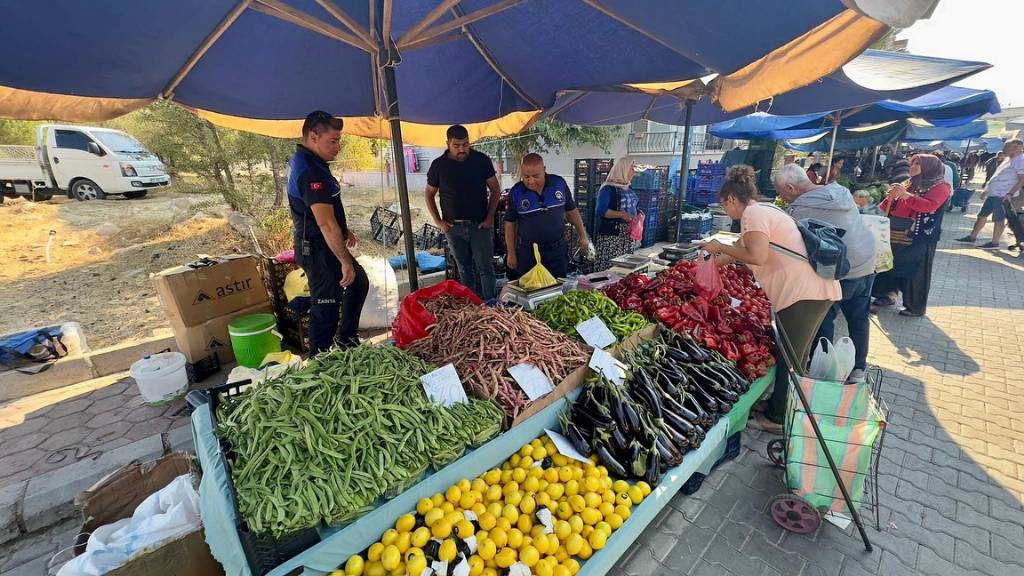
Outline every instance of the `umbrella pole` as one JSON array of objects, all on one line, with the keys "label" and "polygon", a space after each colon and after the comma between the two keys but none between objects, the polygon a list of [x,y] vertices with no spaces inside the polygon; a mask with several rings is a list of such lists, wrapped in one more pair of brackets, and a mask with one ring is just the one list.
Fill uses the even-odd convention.
[{"label": "umbrella pole", "polygon": [[829,152],[829,157],[828,164],[825,171],[825,182],[828,183],[828,179],[830,175],[831,169],[839,125],[840,121],[838,111],[833,118],[833,124],[832,137]]},{"label": "umbrella pole", "polygon": [[399,204],[407,263],[409,287],[410,292],[418,290],[418,275],[410,208],[400,116],[394,66],[384,66],[382,71],[384,78],[385,108],[390,123],[396,185],[398,190]]},{"label": "umbrella pole", "polygon": [[872,156],[871,172],[870,179],[873,180],[875,176],[878,158],[880,151],[880,145],[876,145],[873,157]]},{"label": "umbrella pole", "polygon": [[690,155],[690,142],[692,118],[693,104],[693,100],[687,100],[685,104],[685,113],[684,134],[681,158],[680,171],[679,197],[676,204],[676,226],[677,234],[674,242],[679,242],[679,231],[681,228],[681,217],[688,190],[688,179]]}]

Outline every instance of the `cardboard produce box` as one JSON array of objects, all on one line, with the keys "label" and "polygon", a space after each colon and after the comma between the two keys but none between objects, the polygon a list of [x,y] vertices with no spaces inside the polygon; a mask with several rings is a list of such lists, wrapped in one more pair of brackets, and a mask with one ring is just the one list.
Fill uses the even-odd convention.
[{"label": "cardboard produce box", "polygon": [[[79,555],[85,551],[88,535],[99,527],[133,515],[136,508],[149,496],[170,483],[175,478],[191,471],[192,456],[180,452],[167,455],[147,465],[133,462],[112,473],[78,496],[76,502],[82,511],[85,522],[75,543],[74,554]],[[150,576],[219,576],[224,574],[223,568],[212,556],[204,539],[204,531],[200,529],[135,557],[126,564],[108,573],[109,576],[145,575]]]},{"label": "cardboard produce box", "polygon": [[269,302],[269,298],[257,265],[257,259],[249,254],[211,258],[216,264],[196,268],[189,265],[183,265],[161,271],[153,276],[156,291],[172,325],[193,327],[237,311]]},{"label": "cardboard produce box", "polygon": [[222,316],[208,320],[196,326],[186,326],[178,324],[172,321],[171,326],[178,349],[186,358],[188,362],[194,364],[211,356],[215,351],[221,363],[234,361],[235,357],[231,344],[228,326],[233,319],[251,314],[262,313],[274,314],[273,307],[267,302],[226,314]]}]

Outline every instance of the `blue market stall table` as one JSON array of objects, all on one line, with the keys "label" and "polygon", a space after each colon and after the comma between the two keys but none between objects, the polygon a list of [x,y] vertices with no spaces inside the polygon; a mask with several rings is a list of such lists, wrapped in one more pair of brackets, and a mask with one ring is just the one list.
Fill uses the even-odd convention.
[{"label": "blue market stall table", "polygon": [[[269,571],[270,576],[293,574],[321,575],[335,570],[352,555],[363,551],[393,525],[400,516],[414,510],[420,499],[445,490],[462,478],[477,476],[498,465],[525,444],[544,434],[545,429],[558,429],[558,414],[571,400],[571,396],[557,401],[526,421],[429,476],[403,493],[379,506],[358,520],[340,529],[320,528],[321,541]],[[667,471],[651,495],[635,508],[632,515],[608,541],[607,545],[582,564],[581,575],[594,576],[607,573],[648,525],[695,473],[707,475],[724,454],[728,438],[742,430],[733,421],[745,422],[749,408],[772,381],[773,372],[755,381],[736,406],[735,417],[723,418],[709,430],[701,447],[686,454],[681,465]],[[228,575],[252,575],[236,530],[236,520],[231,502],[232,494],[230,474],[220,453],[218,439],[213,429],[212,411],[207,403],[196,408],[192,416],[193,437],[203,477],[200,487],[201,508],[207,541],[214,555],[224,566]]]}]

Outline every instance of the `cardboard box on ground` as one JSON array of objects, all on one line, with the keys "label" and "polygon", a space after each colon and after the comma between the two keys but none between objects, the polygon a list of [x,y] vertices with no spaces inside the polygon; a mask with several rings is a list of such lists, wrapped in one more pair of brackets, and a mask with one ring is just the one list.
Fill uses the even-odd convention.
[{"label": "cardboard box on ground", "polygon": [[187,264],[164,270],[154,275],[154,282],[160,300],[172,325],[192,327],[233,312],[265,303],[269,300],[257,264],[257,259],[250,255],[236,255],[211,258],[219,263],[194,269]]},{"label": "cardboard box on ground", "polygon": [[212,355],[216,352],[221,363],[230,362],[236,358],[231,344],[228,328],[229,323],[236,318],[250,314],[263,313],[274,314],[274,308],[268,303],[263,303],[255,306],[236,311],[207,321],[197,326],[183,326],[172,323],[172,329],[178,349],[186,358],[187,362],[194,364]]},{"label": "cardboard box on ground", "polygon": [[[78,555],[84,552],[89,534],[99,527],[131,516],[142,501],[171,482],[175,478],[192,470],[192,457],[184,453],[172,453],[146,465],[136,462],[131,463],[107,476],[89,489],[81,493],[76,500],[83,513],[84,523],[79,535],[76,539],[74,553]],[[138,556],[119,568],[107,573],[111,576],[145,575],[150,576],[218,576],[224,574],[222,566],[212,557],[201,529]]]},{"label": "cardboard box on ground", "polygon": [[159,272],[153,278],[159,298],[169,320],[178,348],[189,363],[196,363],[209,357],[216,352],[221,363],[233,361],[235,357],[228,332],[228,324],[237,317],[257,313],[274,313],[254,256],[247,255],[216,257],[217,264],[198,268],[182,265]]}]

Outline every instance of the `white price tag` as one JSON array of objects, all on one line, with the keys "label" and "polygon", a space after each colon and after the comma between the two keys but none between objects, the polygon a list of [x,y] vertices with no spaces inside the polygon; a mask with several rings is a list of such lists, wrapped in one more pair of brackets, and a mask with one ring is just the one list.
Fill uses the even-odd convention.
[{"label": "white price tag", "polygon": [[735,309],[739,308],[742,303],[742,301],[735,298],[731,298],[730,306]]},{"label": "white price tag", "polygon": [[560,454],[567,457],[581,462],[590,464],[591,462],[588,458],[579,452],[573,445],[570,440],[563,435],[555,431],[549,429],[545,429],[546,434],[552,441]]},{"label": "white price tag", "polygon": [[420,377],[422,385],[429,399],[442,406],[449,407],[457,403],[468,403],[468,399],[454,365],[450,363]]},{"label": "white price tag", "polygon": [[553,391],[554,388],[551,382],[545,374],[533,364],[525,363],[509,367],[508,371],[523,390],[531,401],[534,401]]},{"label": "white price tag", "polygon": [[595,371],[602,374],[614,383],[621,386],[625,383],[625,379],[627,367],[604,350],[595,348],[589,362],[589,367]]},{"label": "white price tag", "polygon": [[594,348],[604,348],[614,343],[616,339],[614,335],[600,317],[595,316],[576,325],[576,330],[587,344]]}]

